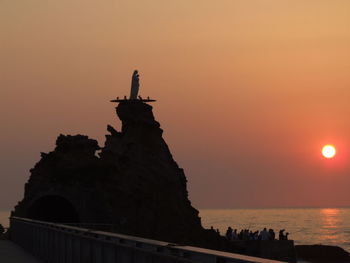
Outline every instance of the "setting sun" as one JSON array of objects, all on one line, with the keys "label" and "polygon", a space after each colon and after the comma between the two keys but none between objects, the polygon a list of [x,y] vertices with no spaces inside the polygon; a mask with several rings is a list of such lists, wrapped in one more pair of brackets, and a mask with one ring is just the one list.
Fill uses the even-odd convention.
[{"label": "setting sun", "polygon": [[322,149],[322,155],[326,158],[333,158],[335,156],[336,152],[336,150],[334,146],[332,145],[325,145]]}]

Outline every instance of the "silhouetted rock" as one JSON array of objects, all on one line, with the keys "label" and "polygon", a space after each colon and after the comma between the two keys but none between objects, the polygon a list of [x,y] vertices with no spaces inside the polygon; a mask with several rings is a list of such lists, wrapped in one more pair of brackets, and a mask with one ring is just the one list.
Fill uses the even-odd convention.
[{"label": "silhouetted rock", "polygon": [[[159,123],[155,121],[151,106],[144,103],[127,101],[120,103],[117,108],[117,113],[122,122],[122,132],[116,132],[113,128],[108,128],[111,134],[106,136],[105,146],[100,153],[101,161],[105,163],[105,167],[114,167],[115,173],[111,178],[115,183],[107,185],[110,189],[106,197],[113,205],[113,218],[122,217],[124,226],[130,233],[175,242],[187,242],[202,229],[198,215],[198,211],[191,206],[186,189],[186,180],[183,170],[175,163],[163,138]],[[123,202],[115,202],[115,196],[117,192],[123,195]]]},{"label": "silhouetted rock", "polygon": [[338,262],[350,262],[350,257],[349,253],[340,247],[336,246],[318,245],[296,245],[295,247],[297,255],[298,258],[312,262],[327,262],[331,263]]},{"label": "silhouetted rock", "polygon": [[[116,109],[118,115],[122,122],[122,131],[118,132],[112,126],[108,125],[105,145],[102,150],[98,145],[97,141],[82,135],[61,135],[57,138],[55,150],[49,153],[42,153],[41,159],[31,171],[31,176],[25,187],[25,197],[16,207],[13,215],[48,221],[65,222],[102,223],[113,224],[115,231],[140,236],[173,242],[191,244],[201,244],[212,243],[211,247],[215,246],[220,247],[222,238],[203,229],[198,215],[198,211],[191,206],[188,196],[184,171],[174,161],[167,145],[163,139],[159,123],[155,120],[150,105],[136,101],[126,101],[119,104]],[[95,153],[101,149],[99,156]]]},{"label": "silhouetted rock", "polygon": [[[188,198],[187,181],[184,172],[174,160],[167,145],[162,137],[163,132],[159,124],[154,118],[151,106],[138,100],[126,100],[119,103],[116,109],[117,114],[122,122],[121,133],[108,124],[107,129],[110,134],[106,135],[106,140],[103,148],[99,147],[97,141],[82,135],[61,135],[57,138],[55,150],[49,153],[42,153],[41,159],[31,171],[31,175],[25,187],[25,194],[23,200],[16,206],[12,215],[53,222],[95,224],[94,228],[99,228],[98,224],[111,224],[116,232],[159,240],[214,249],[239,252],[241,248],[230,242],[214,231],[203,229],[197,210],[193,208]],[[253,251],[258,255],[265,256],[258,248]],[[273,252],[265,257],[274,258]],[[241,252],[249,254],[249,249]]]}]

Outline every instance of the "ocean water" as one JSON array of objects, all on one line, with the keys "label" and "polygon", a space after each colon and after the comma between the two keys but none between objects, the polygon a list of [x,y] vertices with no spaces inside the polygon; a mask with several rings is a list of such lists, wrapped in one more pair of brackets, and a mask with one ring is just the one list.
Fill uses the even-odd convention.
[{"label": "ocean water", "polygon": [[[228,226],[239,229],[248,228],[252,230],[261,230],[265,227],[274,229],[277,234],[280,229],[285,229],[290,233],[289,238],[294,240],[296,244],[313,244],[336,245],[341,247],[350,252],[350,208],[305,208],[301,209],[292,208],[288,209],[227,209],[223,210],[211,209],[200,209],[200,216],[202,220],[202,225],[206,228],[214,227],[219,229],[220,233],[224,234]],[[9,211],[0,211],[0,223],[7,228],[8,224]]]},{"label": "ocean water", "polygon": [[284,229],[290,233],[289,238],[294,240],[296,244],[313,244],[334,245],[339,246],[350,252],[350,208],[305,208],[301,209],[293,208],[288,209],[229,209],[225,210],[209,209],[200,209],[200,216],[202,220],[202,225],[206,228],[214,227],[215,229],[219,229],[220,233],[225,234],[228,225],[237,230],[248,228],[252,230],[261,230],[265,227],[274,229],[277,234],[280,229]]}]

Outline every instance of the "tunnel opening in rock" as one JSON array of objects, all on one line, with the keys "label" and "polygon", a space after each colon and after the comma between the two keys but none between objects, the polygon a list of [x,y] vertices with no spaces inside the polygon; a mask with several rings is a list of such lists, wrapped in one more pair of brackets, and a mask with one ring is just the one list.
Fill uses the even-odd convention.
[{"label": "tunnel opening in rock", "polygon": [[27,214],[28,218],[36,220],[51,222],[60,223],[80,223],[79,215],[73,204],[66,199],[60,196],[54,195],[49,195],[40,198],[33,203],[29,208]]}]

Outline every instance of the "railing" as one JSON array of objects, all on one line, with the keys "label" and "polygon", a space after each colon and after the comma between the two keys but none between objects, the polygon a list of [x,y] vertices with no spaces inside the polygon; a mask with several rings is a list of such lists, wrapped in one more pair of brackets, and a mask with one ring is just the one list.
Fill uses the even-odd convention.
[{"label": "railing", "polygon": [[39,221],[15,217],[10,218],[10,236],[11,240],[42,261],[52,263],[152,263],[193,263],[197,262],[204,263],[277,263],[282,261],[277,261],[252,257],[230,253],[187,246],[181,246],[165,242],[112,233],[91,230],[83,228]]},{"label": "railing", "polygon": [[69,226],[71,226],[81,228],[88,229],[96,231],[96,230],[98,231],[111,232],[115,232],[116,226],[112,224],[101,224],[83,223],[64,223],[64,225]]}]

